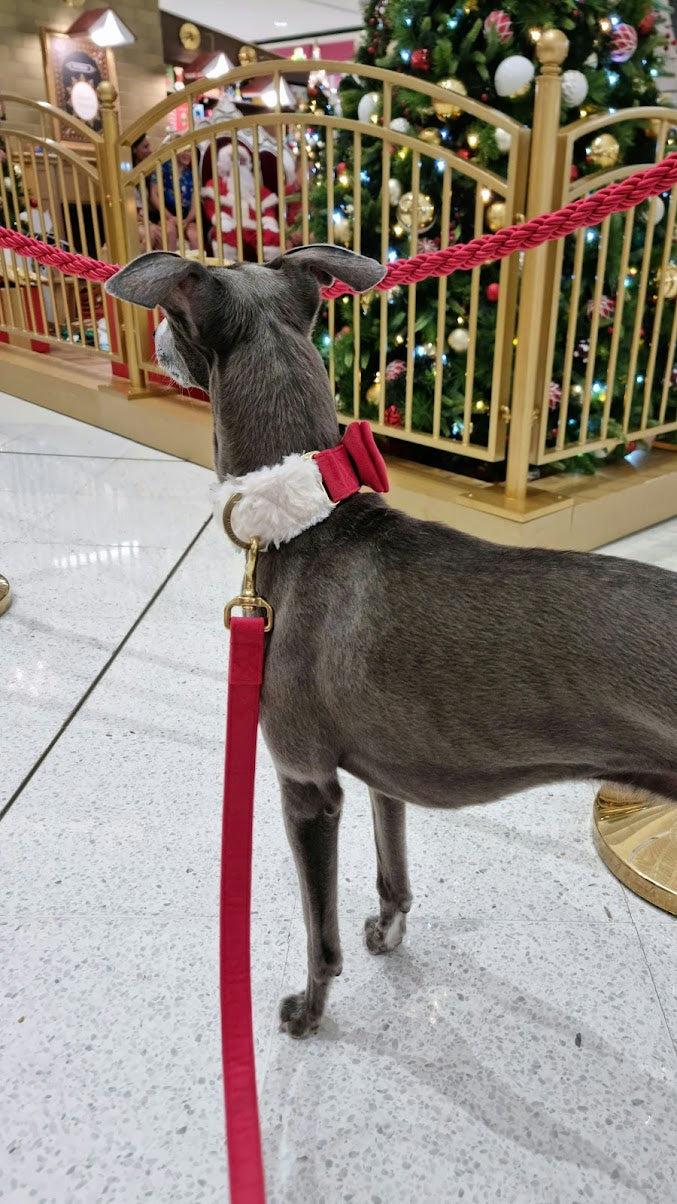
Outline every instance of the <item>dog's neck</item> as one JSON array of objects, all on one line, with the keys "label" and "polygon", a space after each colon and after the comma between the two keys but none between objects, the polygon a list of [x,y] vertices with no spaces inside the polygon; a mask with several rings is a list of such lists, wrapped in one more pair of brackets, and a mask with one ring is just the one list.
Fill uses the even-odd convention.
[{"label": "dog's neck", "polygon": [[258,347],[255,359],[245,351],[236,351],[212,378],[212,397],[214,416],[215,465],[219,478],[242,476],[257,469],[279,464],[286,455],[330,448],[338,442],[339,432],[335,406],[324,365],[318,352],[307,337],[299,333],[298,337],[289,339],[282,355],[271,337],[269,346]]}]

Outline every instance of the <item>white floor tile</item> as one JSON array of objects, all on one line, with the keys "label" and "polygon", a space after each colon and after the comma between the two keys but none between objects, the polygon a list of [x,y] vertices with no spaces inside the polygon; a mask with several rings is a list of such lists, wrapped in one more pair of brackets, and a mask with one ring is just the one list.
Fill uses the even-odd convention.
[{"label": "white floor tile", "polygon": [[[387,958],[372,958],[362,944],[363,919],[376,909],[375,866],[367,791],[348,776],[340,850],[340,913],[345,962],[319,1035],[299,1044],[278,1033],[278,998],[304,984],[305,942],[295,874],[283,830],[275,773],[262,747],[257,780],[252,929],[255,1025],[269,1204],[417,1204],[458,1199],[479,1204],[571,1204],[580,1200],[634,1204],[669,1199],[677,1170],[677,1001],[674,970],[677,922],[629,896],[598,860],[590,836],[593,787],[580,783],[529,791],[489,807],[445,813],[411,810],[408,841],[414,901],[404,945]],[[0,848],[0,1039],[3,1088],[0,1105],[0,1200],[9,1204],[133,1204],[144,1199],[199,1204],[226,1198],[219,1060],[216,948],[226,640],[222,605],[239,587],[241,563],[210,524],[3,820]],[[14,526],[0,568],[12,578],[16,599],[0,628],[0,685],[13,710],[0,754],[5,788],[28,770],[209,513],[209,473],[178,462],[151,462],[97,441],[23,402],[0,411],[0,435],[14,424],[15,441],[0,458],[0,482]],[[614,544],[610,552],[671,565],[677,522]],[[87,454],[68,455],[80,437]]]},{"label": "white floor tile", "polygon": [[135,459],[174,459],[165,453],[46,409],[0,393],[0,448],[16,452],[37,452],[51,455],[88,456]]}]

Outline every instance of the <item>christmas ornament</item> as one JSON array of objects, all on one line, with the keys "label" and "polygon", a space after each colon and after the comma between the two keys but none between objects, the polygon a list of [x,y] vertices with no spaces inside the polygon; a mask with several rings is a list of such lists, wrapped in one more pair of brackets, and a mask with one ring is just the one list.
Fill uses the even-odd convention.
[{"label": "christmas ornament", "polygon": [[[436,115],[441,118],[457,117],[461,115],[461,109],[456,105],[445,101],[433,100],[433,108]],[[452,93],[464,96],[467,95],[467,90],[465,85],[462,81],[455,78],[447,78],[439,81],[438,86]]]},{"label": "christmas ornament", "polygon": [[504,44],[508,42],[512,39],[513,33],[511,20],[508,14],[501,10],[493,10],[486,18],[484,24],[484,33],[488,37],[491,31],[494,31],[499,41]]},{"label": "christmas ornament", "polygon": [[238,57],[240,65],[244,67],[245,66],[251,65],[257,62],[257,51],[252,45],[242,45],[238,52]]},{"label": "christmas ornament", "polygon": [[386,408],[384,415],[385,424],[392,427],[402,427],[402,419],[398,409],[395,405],[391,405]]},{"label": "christmas ornament", "polygon": [[562,391],[560,385],[553,381],[551,381],[548,393],[549,408],[553,410],[557,408],[561,400]]},{"label": "christmas ornament", "polygon": [[494,136],[497,148],[502,153],[508,153],[511,146],[512,137],[510,132],[500,127],[495,127]]},{"label": "christmas ornament", "polygon": [[450,348],[455,352],[461,354],[467,352],[470,340],[469,331],[464,327],[456,327],[450,333],[447,341]]},{"label": "christmas ornament", "polygon": [[502,201],[496,201],[489,205],[486,212],[486,219],[487,225],[491,232],[495,232],[506,225],[506,204]]},{"label": "christmas ornament", "polygon": [[336,168],[335,168],[337,176],[339,176],[346,173],[348,169],[346,161],[341,161],[336,164]]},{"label": "christmas ornament", "polygon": [[655,26],[657,14],[653,11],[649,11],[638,23],[637,27],[638,33],[642,36],[647,36],[653,32]]},{"label": "christmas ornament", "polygon": [[[670,299],[677,297],[677,265],[673,263],[669,263],[666,267],[663,288],[663,294],[665,298]],[[663,280],[663,273],[659,270],[656,274],[656,282],[659,287]]]},{"label": "christmas ornament", "polygon": [[334,241],[340,245],[349,246],[352,240],[352,224],[347,215],[339,211],[335,211],[333,215],[332,225],[332,229]]},{"label": "christmas ornament", "polygon": [[574,358],[581,360],[583,364],[587,364],[589,349],[589,340],[584,339],[579,342],[574,351]]},{"label": "christmas ornament", "polygon": [[574,164],[570,165],[569,177],[571,182],[575,181],[579,177],[580,173],[578,167]]},{"label": "christmas ornament", "polygon": [[423,237],[418,240],[417,249],[418,253],[431,253],[439,249],[439,240],[435,238],[429,238]]},{"label": "christmas ornament", "polygon": [[418,48],[411,53],[410,63],[413,69],[422,72],[428,72],[430,68],[430,55],[428,49],[422,48]]},{"label": "christmas ornament", "polygon": [[492,282],[486,286],[485,295],[488,301],[492,303],[497,303],[499,296],[499,284],[496,282]]},{"label": "christmas ornament", "polygon": [[465,148],[461,148],[456,152],[459,157],[467,160],[470,159],[470,151]]},{"label": "christmas ornament", "polygon": [[[360,295],[360,306],[363,314],[367,314],[371,308],[376,296],[374,289]],[[379,378],[377,373],[377,383]]]},{"label": "christmas ornament", "polygon": [[381,388],[379,379],[376,379],[370,387],[366,391],[365,398],[370,404],[374,405],[379,402]]},{"label": "christmas ornament", "polygon": [[615,165],[619,156],[619,144],[615,137],[608,133],[603,133],[594,138],[588,154],[588,158],[591,163],[601,168],[608,168]]},{"label": "christmas ornament", "polygon": [[436,127],[425,127],[420,130],[418,137],[423,141],[433,145],[439,145],[441,142],[441,135],[439,131]]},{"label": "christmas ornament", "polygon": [[502,61],[496,71],[494,78],[494,86],[498,95],[504,97],[513,97],[520,94],[530,86],[535,72],[534,64],[523,55],[511,55]]},{"label": "christmas ornament", "polygon": [[[418,199],[417,229],[420,234],[431,227],[434,221],[435,215],[435,207],[431,197],[424,193],[419,193]],[[413,225],[414,195],[411,191],[402,195],[399,202],[397,212],[398,220],[407,231],[411,230]]]},{"label": "christmas ornament", "polygon": [[479,413],[483,413],[487,411],[489,407],[488,408],[487,402],[482,399],[478,399],[474,404],[473,408],[474,412]]},{"label": "christmas ornament", "polygon": [[637,49],[638,38],[637,33],[634,27],[625,23],[620,23],[614,29],[611,40],[612,44],[611,55],[611,60],[616,63],[624,63],[630,59]]},{"label": "christmas ornament", "polygon": [[412,131],[410,124],[405,117],[397,117],[390,122],[390,129],[401,134],[408,134]]},{"label": "christmas ornament", "polygon": [[599,59],[597,53],[593,51],[584,61],[583,65],[588,67],[592,69],[596,69],[599,63]]},{"label": "christmas ornament", "polygon": [[400,360],[393,360],[386,365],[385,372],[385,377],[387,382],[391,383],[397,380],[402,375],[406,373],[406,365],[404,361]]},{"label": "christmas ornament", "polygon": [[[599,314],[600,318],[607,319],[613,316],[616,304],[615,299],[602,294],[599,304]],[[587,316],[591,317],[594,311],[594,301],[591,299],[587,302],[586,309]]]},{"label": "christmas ornament", "polygon": [[569,107],[579,106],[585,98],[588,92],[588,82],[586,76],[580,71],[571,69],[565,71],[562,75],[561,80],[563,101]]},{"label": "christmas ornament", "polygon": [[357,111],[359,121],[366,124],[370,122],[377,123],[378,119],[378,110],[380,102],[380,95],[376,92],[370,92],[365,94],[360,98]]},{"label": "christmas ornament", "polygon": [[399,204],[400,199],[402,195],[402,186],[399,180],[395,178],[390,178],[388,184],[389,202],[391,206],[395,206]]},{"label": "christmas ornament", "polygon": [[641,215],[641,219],[646,225],[659,223],[663,218],[665,214],[665,205],[661,197],[657,197],[650,199],[642,208]]}]

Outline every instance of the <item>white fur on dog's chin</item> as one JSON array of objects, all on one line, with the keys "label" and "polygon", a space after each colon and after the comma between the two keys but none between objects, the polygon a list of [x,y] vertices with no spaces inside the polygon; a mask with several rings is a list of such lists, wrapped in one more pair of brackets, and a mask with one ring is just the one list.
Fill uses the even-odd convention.
[{"label": "white fur on dog's chin", "polygon": [[263,548],[273,545],[278,547],[328,517],[335,505],[326,493],[319,468],[314,460],[292,453],[277,465],[256,470],[239,478],[229,477],[214,490],[214,510],[217,522],[222,530],[223,508],[230,497],[237,492],[242,495],[233,508],[231,519],[233,530],[239,539],[248,542],[257,535]]}]

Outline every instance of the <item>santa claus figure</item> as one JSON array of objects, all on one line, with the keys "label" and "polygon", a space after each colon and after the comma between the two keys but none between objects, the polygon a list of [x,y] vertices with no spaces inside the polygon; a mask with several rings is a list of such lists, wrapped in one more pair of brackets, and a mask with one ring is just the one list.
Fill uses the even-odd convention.
[{"label": "santa claus figure", "polygon": [[[217,225],[220,224],[224,257],[231,260],[237,258],[237,211],[236,172],[239,179],[240,219],[243,248],[250,248],[257,255],[257,227],[256,187],[252,163],[252,154],[248,147],[237,143],[237,166],[233,166],[233,149],[230,143],[220,148],[217,157],[218,202],[213,177],[201,188],[204,212],[211,225],[211,238],[214,255],[218,255]],[[259,193],[261,240],[264,258],[269,259],[279,252],[278,196],[266,188],[261,181]]]}]

